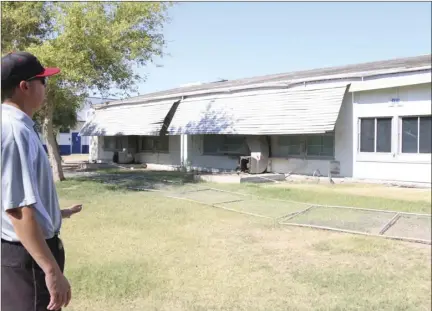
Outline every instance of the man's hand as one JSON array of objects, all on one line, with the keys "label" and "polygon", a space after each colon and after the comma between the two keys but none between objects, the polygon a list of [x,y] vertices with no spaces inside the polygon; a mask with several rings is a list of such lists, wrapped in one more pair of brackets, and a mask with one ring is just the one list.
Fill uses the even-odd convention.
[{"label": "man's hand", "polygon": [[48,290],[50,294],[50,302],[46,309],[50,310],[58,310],[63,307],[67,307],[71,299],[71,288],[69,283],[63,274],[59,269],[58,271],[46,274],[45,279]]},{"label": "man's hand", "polygon": [[79,205],[75,205],[67,209],[65,209],[61,210],[62,218],[69,218],[74,214],[78,213],[82,210],[82,206],[80,203]]}]

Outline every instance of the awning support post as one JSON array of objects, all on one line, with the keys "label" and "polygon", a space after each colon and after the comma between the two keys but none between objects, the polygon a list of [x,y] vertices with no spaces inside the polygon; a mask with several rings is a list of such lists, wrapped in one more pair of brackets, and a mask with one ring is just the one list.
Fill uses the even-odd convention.
[{"label": "awning support post", "polygon": [[184,172],[187,169],[188,163],[189,162],[188,157],[188,135],[180,135],[180,160],[181,168]]}]

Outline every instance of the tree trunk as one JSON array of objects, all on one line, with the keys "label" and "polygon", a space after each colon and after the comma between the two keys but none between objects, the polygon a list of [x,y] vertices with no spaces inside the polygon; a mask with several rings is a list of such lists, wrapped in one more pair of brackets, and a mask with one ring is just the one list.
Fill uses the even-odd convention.
[{"label": "tree trunk", "polygon": [[53,109],[54,109],[53,105],[48,102],[46,108],[44,120],[43,125],[43,130],[45,137],[47,145],[48,154],[53,174],[53,178],[55,182],[65,180],[60,156],[59,151],[57,145],[56,137],[54,133],[53,126]]}]

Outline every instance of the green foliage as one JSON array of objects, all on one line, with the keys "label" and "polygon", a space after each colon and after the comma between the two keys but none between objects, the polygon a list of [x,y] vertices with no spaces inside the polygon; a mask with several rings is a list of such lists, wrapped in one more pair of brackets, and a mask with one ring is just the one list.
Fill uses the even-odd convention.
[{"label": "green foliage", "polygon": [[2,55],[15,50],[24,50],[32,44],[41,44],[48,33],[52,30],[50,13],[47,9],[43,2],[13,2],[5,1],[1,3],[1,30],[2,34],[1,39],[1,47]]},{"label": "green foliage", "polygon": [[75,112],[89,92],[99,91],[104,96],[115,96],[113,89],[119,89],[125,96],[137,90],[137,83],[144,79],[134,73],[134,66],[143,66],[152,61],[155,56],[162,56],[162,50],[165,44],[162,32],[163,25],[167,21],[166,14],[169,4],[157,2],[2,2],[2,41],[2,53],[16,49],[28,51],[36,55],[45,66],[62,68],[61,74],[50,78],[48,86],[47,103],[44,109],[38,113],[35,119],[43,128],[47,139],[48,149],[55,180],[63,180],[62,168],[56,144],[55,131],[62,127],[73,127],[76,122]]},{"label": "green foliage", "polygon": [[36,55],[45,66],[61,67],[61,74],[50,79],[47,101],[55,106],[54,110],[56,126],[58,121],[68,123],[71,107],[78,108],[83,98],[89,92],[96,90],[107,96],[114,95],[111,89],[116,88],[122,90],[124,95],[136,90],[136,84],[144,79],[133,72],[134,66],[143,66],[152,61],[155,56],[163,56],[162,50],[165,44],[162,33],[163,24],[167,21],[166,12],[169,4],[156,2],[2,2],[2,53],[13,49],[26,50]]},{"label": "green foliage", "polygon": [[[75,127],[77,122],[77,118],[76,111],[81,108],[85,101],[85,93],[79,95],[75,92],[67,88],[63,88],[58,85],[54,84],[55,80],[52,80],[47,91],[47,101],[55,103],[55,109],[53,115],[53,128],[54,132],[58,132],[62,128],[67,129]],[[44,119],[46,115],[46,107],[45,107],[35,115],[33,119],[40,127],[43,123]]]},{"label": "green foliage", "polygon": [[57,34],[54,38],[47,40],[41,45],[31,45],[28,49],[40,58],[47,65],[60,67],[63,73],[57,77],[66,83],[66,87],[72,87],[82,91],[97,90],[108,95],[114,87],[127,92],[136,90],[136,83],[142,81],[140,77],[134,74],[133,66],[144,66],[156,56],[162,56],[162,49],[165,43],[161,32],[163,24],[166,20],[165,13],[168,5],[161,3],[130,2],[59,2],[50,5],[53,21],[53,33]]}]

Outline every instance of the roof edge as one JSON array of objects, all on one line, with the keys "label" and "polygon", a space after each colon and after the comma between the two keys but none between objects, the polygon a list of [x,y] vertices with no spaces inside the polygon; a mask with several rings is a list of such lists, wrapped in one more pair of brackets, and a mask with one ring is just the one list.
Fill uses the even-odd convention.
[{"label": "roof edge", "polygon": [[341,80],[358,79],[373,77],[377,77],[384,75],[403,73],[414,73],[432,69],[432,66],[426,66],[407,68],[394,68],[379,70],[371,70],[345,74],[339,74],[306,78],[275,82],[263,82],[237,86],[221,86],[220,88],[206,89],[194,91],[188,91],[171,94],[145,98],[140,96],[134,97],[137,99],[132,98],[120,100],[93,105],[93,108],[98,109],[122,105],[128,105],[143,104],[151,102],[167,100],[173,100],[175,101],[188,96],[196,96],[229,92],[236,91],[243,91],[262,88],[288,88],[301,83],[316,82],[329,82]]}]

